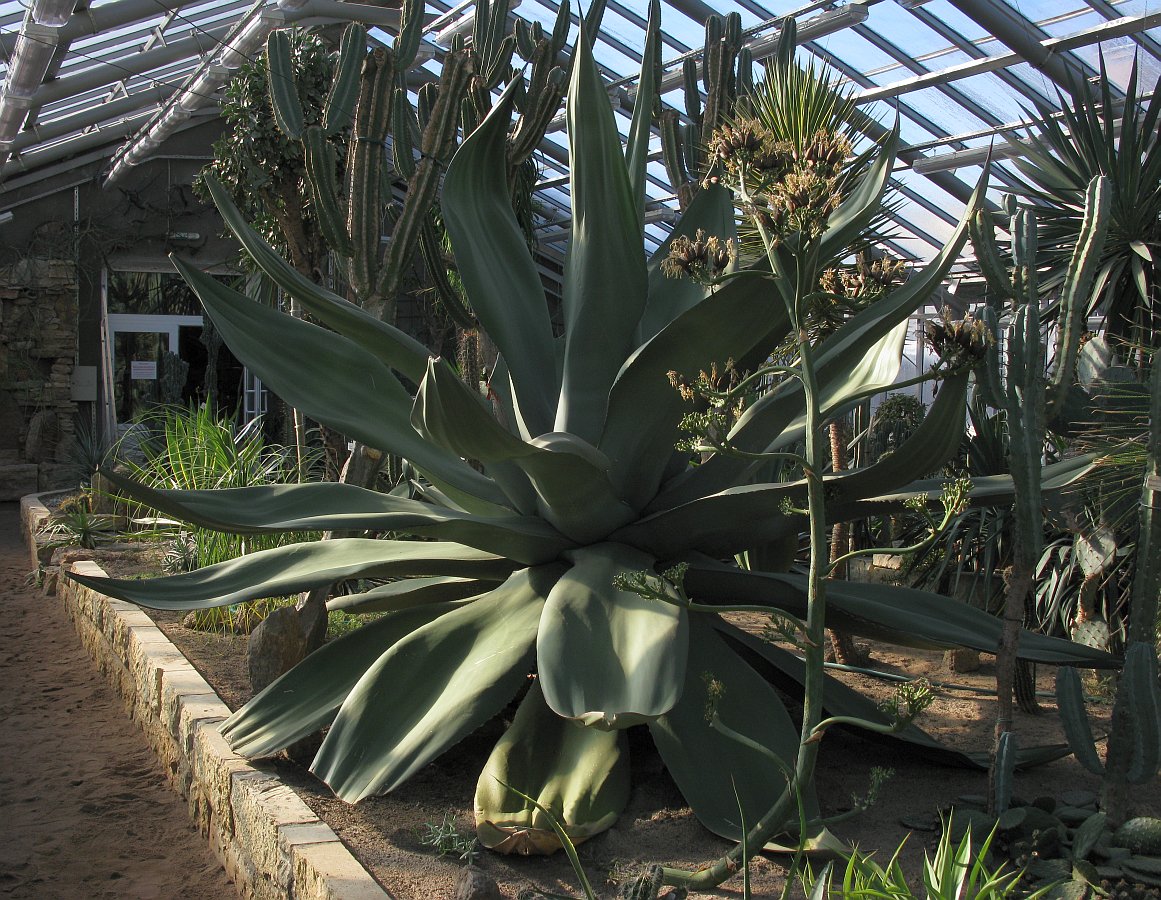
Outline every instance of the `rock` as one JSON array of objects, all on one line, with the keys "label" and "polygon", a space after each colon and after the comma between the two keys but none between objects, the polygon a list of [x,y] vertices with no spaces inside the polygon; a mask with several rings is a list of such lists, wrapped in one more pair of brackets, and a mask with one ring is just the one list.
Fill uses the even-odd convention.
[{"label": "rock", "polygon": [[476,865],[468,865],[461,872],[455,884],[452,895],[452,900],[502,900],[503,897],[495,880]]},{"label": "rock", "polygon": [[258,693],[304,658],[306,647],[297,612],[292,606],[276,607],[253,631],[248,638],[248,671],[253,692]]},{"label": "rock", "polygon": [[977,671],[981,667],[979,651],[973,649],[965,648],[957,648],[945,651],[944,658],[944,665],[949,671],[957,673],[965,673]]}]

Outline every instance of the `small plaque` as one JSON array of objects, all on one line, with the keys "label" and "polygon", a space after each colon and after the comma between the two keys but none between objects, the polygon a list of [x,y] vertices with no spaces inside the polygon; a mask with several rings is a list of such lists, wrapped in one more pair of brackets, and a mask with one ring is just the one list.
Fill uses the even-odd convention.
[{"label": "small plaque", "polygon": [[150,360],[132,360],[130,364],[131,370],[131,380],[157,380],[157,365],[156,361]]}]

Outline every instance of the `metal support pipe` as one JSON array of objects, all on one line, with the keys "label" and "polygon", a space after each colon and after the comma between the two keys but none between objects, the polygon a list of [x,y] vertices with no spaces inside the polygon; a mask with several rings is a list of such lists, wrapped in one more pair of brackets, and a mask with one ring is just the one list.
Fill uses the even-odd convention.
[{"label": "metal support pipe", "polygon": [[1040,28],[1002,2],[995,0],[950,0],[952,6],[1013,50],[1028,63],[1066,91],[1071,90],[1075,84],[1087,84],[1089,76],[1094,74],[1086,64],[1070,52],[1056,53],[1045,47],[1047,36]]}]

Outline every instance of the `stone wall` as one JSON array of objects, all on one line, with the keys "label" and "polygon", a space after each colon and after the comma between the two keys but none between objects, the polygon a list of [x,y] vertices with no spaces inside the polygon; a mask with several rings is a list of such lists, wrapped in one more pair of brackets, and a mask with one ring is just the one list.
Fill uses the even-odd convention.
[{"label": "stone wall", "polygon": [[68,486],[76,479],[68,462],[74,435],[76,404],[71,400],[72,381],[77,344],[76,270],[73,261],[27,258],[0,269],[0,500],[15,500],[28,493]]}]

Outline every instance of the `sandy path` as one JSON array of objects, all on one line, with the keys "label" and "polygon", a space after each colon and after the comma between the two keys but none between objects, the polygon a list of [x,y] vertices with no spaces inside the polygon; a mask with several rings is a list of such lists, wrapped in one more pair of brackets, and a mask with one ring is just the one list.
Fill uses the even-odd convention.
[{"label": "sandy path", "polygon": [[0,503],[0,897],[44,898],[236,898],[235,889],[189,821],[184,801],[172,791],[142,734],[128,722],[122,702],[95,671],[60,604],[24,586],[30,563],[19,532],[19,511],[16,503]]}]

